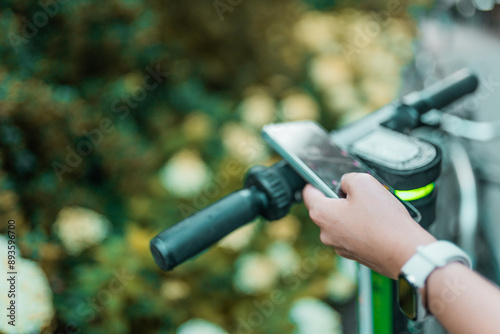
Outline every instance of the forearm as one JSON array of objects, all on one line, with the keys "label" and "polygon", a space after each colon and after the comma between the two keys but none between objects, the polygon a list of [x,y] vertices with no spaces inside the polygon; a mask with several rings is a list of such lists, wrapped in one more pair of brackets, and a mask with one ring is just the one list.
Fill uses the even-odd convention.
[{"label": "forearm", "polygon": [[[310,185],[306,186],[303,193],[304,200],[312,220],[321,228],[320,237],[322,242],[336,249],[337,254],[355,260],[388,277],[396,279],[407,261],[416,253],[418,246],[424,246],[434,242],[435,238],[413,221],[402,204],[376,180],[368,174],[349,173],[342,178],[341,188],[347,196],[342,199],[327,198],[321,192]],[[480,276],[461,264],[451,263],[444,267],[434,270],[427,279],[427,294],[430,310],[451,334],[490,333],[500,333],[500,291]]]},{"label": "forearm", "polygon": [[478,274],[459,263],[451,263],[444,267],[436,270],[429,276],[426,286],[427,304],[430,310],[450,334],[489,333],[498,333],[500,326],[500,290]]}]

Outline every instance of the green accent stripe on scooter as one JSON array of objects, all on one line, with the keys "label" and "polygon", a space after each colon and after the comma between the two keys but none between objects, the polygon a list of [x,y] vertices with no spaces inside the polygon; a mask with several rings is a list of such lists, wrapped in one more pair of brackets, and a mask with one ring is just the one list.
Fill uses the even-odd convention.
[{"label": "green accent stripe on scooter", "polygon": [[372,271],[371,277],[372,281],[372,295],[373,317],[373,326],[374,334],[393,334],[393,315],[392,302],[393,298],[392,287],[392,280],[382,275]]},{"label": "green accent stripe on scooter", "polygon": [[431,183],[423,187],[415,189],[407,190],[395,190],[395,195],[404,201],[412,201],[420,199],[427,196],[432,193],[435,187],[435,183]]}]

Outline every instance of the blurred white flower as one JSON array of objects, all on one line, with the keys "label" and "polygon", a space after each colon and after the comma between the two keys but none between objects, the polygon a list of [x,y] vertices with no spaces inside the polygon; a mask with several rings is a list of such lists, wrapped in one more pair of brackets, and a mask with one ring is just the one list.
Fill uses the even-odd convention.
[{"label": "blurred white flower", "polygon": [[370,104],[371,108],[377,109],[392,101],[391,100],[397,95],[397,90],[399,86],[392,83],[385,82],[381,80],[376,80],[372,78],[367,78],[362,81],[361,86],[367,99]]},{"label": "blurred white flower", "polygon": [[191,319],[179,326],[177,330],[177,334],[229,334],[219,326],[205,320],[201,319]]},{"label": "blurred white flower", "polygon": [[89,209],[73,206],[75,207],[64,207],[59,213],[53,227],[55,232],[70,255],[78,255],[84,250],[94,245],[98,244],[105,239],[109,232],[111,225],[107,218]]},{"label": "blurred white flower", "polygon": [[209,169],[197,153],[189,150],[182,150],[173,156],[162,168],[159,173],[160,180],[163,186],[172,194],[179,197],[191,197],[201,192],[204,186],[206,186],[210,179]]},{"label": "blurred white flower", "polygon": [[160,293],[165,299],[173,301],[183,299],[189,296],[190,292],[190,288],[189,284],[182,280],[178,279],[166,279],[161,286]]},{"label": "blurred white flower", "polygon": [[342,257],[338,255],[335,256],[336,260],[336,270],[354,284],[357,284],[359,264],[356,261]]},{"label": "blurred white flower", "polygon": [[331,89],[333,87],[340,84],[346,85],[347,84],[351,85],[353,81],[353,74],[347,62],[343,56],[323,55],[313,58],[310,69],[310,76],[315,85],[321,90]]},{"label": "blurred white flower", "polygon": [[233,278],[234,286],[240,291],[247,294],[256,294],[268,291],[276,284],[279,278],[279,274],[278,269],[273,261],[266,256],[256,253],[248,253],[240,256],[237,260],[235,265],[236,267],[236,272]]},{"label": "blurred white flower", "polygon": [[327,304],[320,300],[312,298],[303,298],[294,303],[289,313],[289,317],[292,323],[295,324],[296,328],[294,332],[296,334],[308,334],[312,333],[317,334],[342,334],[342,327],[339,313],[337,312]]},{"label": "blurred white flower", "polygon": [[257,226],[255,222],[246,225],[229,234],[229,235],[220,240],[217,245],[222,248],[236,252],[239,251],[245,247],[248,246],[252,239],[253,239],[256,226]]},{"label": "blurred white flower", "polygon": [[294,34],[296,39],[307,47],[311,51],[315,52],[336,51],[338,52],[342,49],[336,40],[335,17],[330,15],[326,15],[320,12],[309,12],[304,15],[297,23],[294,28]]},{"label": "blurred white flower", "polygon": [[266,253],[273,262],[278,269],[281,275],[287,275],[292,273],[299,269],[301,259],[299,255],[291,245],[287,242],[274,242],[267,248]]},{"label": "blurred white flower", "polygon": [[365,78],[369,76],[373,77],[376,79],[387,80],[391,78],[396,80],[395,84],[399,81],[401,65],[399,60],[396,56],[385,49],[383,45],[374,44],[367,47],[364,51],[359,54],[356,65],[358,69]]},{"label": "blurred white flower", "polygon": [[327,289],[329,296],[333,301],[341,303],[349,300],[355,295],[356,291],[356,283],[348,278],[344,275],[338,272],[333,272],[328,278]]},{"label": "blurred white flower", "polygon": [[[3,315],[0,319],[0,332],[10,334],[39,333],[45,328],[49,326],[54,314],[54,310],[52,302],[52,292],[45,274],[38,265],[38,264],[30,260],[22,259],[16,248],[16,262],[15,267],[17,283],[16,290],[16,318],[15,327],[8,324],[11,319]],[[5,250],[7,249],[7,239],[0,235],[0,247],[3,251],[0,254],[0,273],[6,273],[10,271],[7,265],[7,255]],[[3,281],[0,285],[0,308],[5,312],[11,299],[7,297],[10,285]]]},{"label": "blurred white flower", "polygon": [[223,144],[229,153],[230,155],[247,164],[253,164],[264,159],[267,154],[267,150],[259,136],[237,123],[227,123],[222,130],[222,138]]},{"label": "blurred white flower", "polygon": [[340,84],[336,86],[331,88],[324,91],[326,104],[332,109],[339,111],[343,113],[354,112],[359,108],[363,108],[360,102],[357,94],[357,90],[352,85],[346,84]]},{"label": "blurred white flower", "polygon": [[265,91],[261,90],[254,93],[247,97],[241,102],[240,106],[242,121],[247,124],[259,129],[264,125],[268,123],[272,122],[275,117],[275,102],[271,95]]},{"label": "blurred white flower", "polygon": [[281,108],[284,120],[287,121],[313,120],[317,120],[319,117],[319,109],[317,104],[313,98],[309,95],[304,93],[294,93],[284,98],[281,102]]}]

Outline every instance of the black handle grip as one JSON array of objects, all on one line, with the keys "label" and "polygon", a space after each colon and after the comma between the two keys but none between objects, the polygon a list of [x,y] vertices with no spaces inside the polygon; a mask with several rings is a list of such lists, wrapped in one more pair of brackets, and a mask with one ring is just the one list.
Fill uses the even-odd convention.
[{"label": "black handle grip", "polygon": [[227,196],[169,228],[161,232],[154,238],[150,241],[150,247],[155,261],[162,270],[171,270],[177,265],[207,248],[237,228],[255,219],[266,204],[265,196],[258,190],[254,188],[250,189],[242,189]]},{"label": "black handle grip", "polygon": [[469,69],[465,68],[457,72],[429,87],[419,92],[412,93],[403,98],[404,104],[414,108],[420,113],[424,113],[432,109],[440,109],[448,105],[466,95],[475,91],[479,84],[478,77]]}]

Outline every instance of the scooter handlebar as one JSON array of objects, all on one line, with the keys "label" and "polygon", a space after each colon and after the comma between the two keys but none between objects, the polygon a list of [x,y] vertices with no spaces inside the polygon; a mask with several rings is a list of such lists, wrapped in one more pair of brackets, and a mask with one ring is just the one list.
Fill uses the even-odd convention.
[{"label": "scooter handlebar", "polygon": [[212,245],[234,230],[256,218],[265,204],[265,198],[261,192],[254,188],[246,188],[235,192],[227,196],[174,225],[161,232],[150,241],[150,248],[156,263],[163,270],[170,270],[181,263],[204,250]]}]

